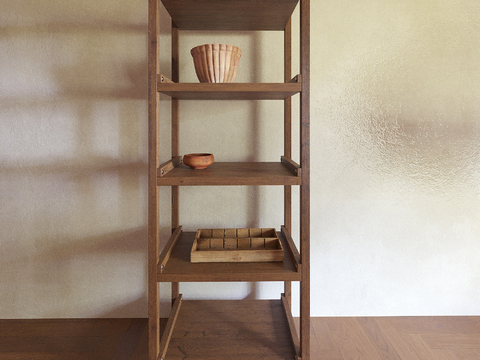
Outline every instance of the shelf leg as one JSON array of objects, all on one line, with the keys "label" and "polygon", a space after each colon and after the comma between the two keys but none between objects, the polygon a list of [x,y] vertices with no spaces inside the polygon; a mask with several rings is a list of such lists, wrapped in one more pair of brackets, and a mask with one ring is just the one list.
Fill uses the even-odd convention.
[{"label": "shelf leg", "polygon": [[300,223],[301,261],[302,269],[300,291],[301,300],[300,303],[300,338],[301,354],[302,360],[310,360],[310,109],[310,18],[310,0],[301,0],[300,5],[300,69],[302,76],[302,91],[300,95],[300,142],[301,146],[300,157],[300,163],[302,170],[302,182],[300,188]]},{"label": "shelf leg", "polygon": [[159,94],[156,90],[157,75],[159,71],[158,44],[159,24],[159,2],[155,0],[149,0],[148,5],[149,28],[148,29],[149,38],[148,55],[148,106],[149,130],[148,140],[149,144],[148,161],[149,172],[148,203],[148,304],[149,327],[148,329],[149,345],[149,360],[157,360],[159,354],[160,342],[160,316],[159,312],[160,306],[160,298],[157,280],[157,271],[159,238],[158,223],[159,210],[158,205],[158,189],[156,185],[157,171],[159,164],[157,147],[159,110]]},{"label": "shelf leg", "polygon": [[[172,158],[179,155],[179,99],[171,99],[172,104],[171,123],[172,128],[171,135],[171,152]],[[172,51],[172,61],[171,65],[172,69],[172,81],[179,83],[179,30],[175,23],[172,20],[172,31],[171,35]],[[172,233],[179,225],[179,186],[172,186],[171,190],[172,194]],[[172,307],[179,296],[179,282],[173,282],[171,287]]]},{"label": "shelf leg", "polygon": [[[292,133],[291,129],[292,117],[292,101],[290,97],[284,100],[284,156],[291,159],[292,151],[291,147],[292,141]],[[292,57],[291,22],[291,18],[290,18],[284,30],[284,81],[287,82],[291,80]],[[284,186],[284,226],[291,231],[291,207],[292,195],[291,186]],[[287,304],[291,304],[291,282],[287,281],[284,284],[284,295],[288,301]]]},{"label": "shelf leg", "polygon": [[179,283],[177,282],[172,282],[171,289],[171,294],[172,306],[173,306],[175,302],[179,295]]}]

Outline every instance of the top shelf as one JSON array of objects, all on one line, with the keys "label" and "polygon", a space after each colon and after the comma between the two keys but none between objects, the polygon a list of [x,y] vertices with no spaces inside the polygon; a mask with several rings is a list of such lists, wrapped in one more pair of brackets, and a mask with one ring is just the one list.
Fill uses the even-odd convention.
[{"label": "top shelf", "polygon": [[299,0],[236,0],[232,1],[222,0],[161,0],[176,26],[182,30],[234,30],[238,31],[255,30],[284,30]]}]

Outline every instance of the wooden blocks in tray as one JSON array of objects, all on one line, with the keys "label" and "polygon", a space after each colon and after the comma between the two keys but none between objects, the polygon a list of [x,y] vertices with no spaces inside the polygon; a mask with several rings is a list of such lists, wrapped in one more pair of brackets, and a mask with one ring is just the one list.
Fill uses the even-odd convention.
[{"label": "wooden blocks in tray", "polygon": [[266,262],[283,261],[284,257],[284,251],[282,245],[274,228],[243,228],[238,229],[199,229],[196,234],[194,242],[191,251],[190,259],[192,263],[211,262]]}]

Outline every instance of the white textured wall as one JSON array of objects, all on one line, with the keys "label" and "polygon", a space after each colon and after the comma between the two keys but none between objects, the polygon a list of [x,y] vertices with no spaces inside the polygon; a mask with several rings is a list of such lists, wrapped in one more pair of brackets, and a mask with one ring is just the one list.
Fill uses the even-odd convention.
[{"label": "white textured wall", "polygon": [[146,200],[147,182],[146,31],[147,8],[144,1],[98,1],[94,0],[44,1],[24,1],[1,2],[0,8],[0,318],[127,316],[146,316]]},{"label": "white textured wall", "polygon": [[320,144],[313,149],[313,186],[315,193],[313,207],[314,260],[319,260],[314,269],[313,294],[314,314],[341,315],[401,315],[480,314],[480,155],[480,69],[478,61],[480,53],[480,3],[475,0],[413,0],[409,1],[362,1],[321,2],[315,9],[313,34],[319,34],[313,45],[312,83],[313,143]]},{"label": "white textured wall", "polygon": [[[337,1],[312,1],[311,95],[312,223],[312,315],[405,315],[480,314],[480,149],[480,66],[480,4],[477,0]],[[146,264],[147,42],[147,1],[42,0],[4,3],[0,7],[0,318],[146,316]],[[277,161],[282,151],[282,102],[229,102],[182,102],[180,152],[212,151],[218,161],[254,160]],[[279,226],[282,222],[282,188],[228,187],[181,188],[181,222],[187,230],[210,226]],[[212,41],[238,45],[244,50],[237,81],[282,81],[282,34],[271,33],[211,34],[188,32],[181,35],[181,81],[196,81],[189,52],[190,47]],[[218,298],[277,297],[282,288],[280,283],[262,284],[182,284],[181,290],[188,298],[206,298],[211,291]],[[162,27],[162,71],[169,77],[168,24]],[[167,125],[162,134],[163,160],[168,158],[169,141]],[[167,234],[169,211],[162,213],[162,233]],[[169,191],[162,190],[161,198],[168,207]],[[162,98],[162,106],[169,110],[169,98]],[[298,73],[298,61],[295,57],[294,73]],[[295,121],[295,136],[298,140],[298,125]],[[167,299],[169,286],[162,287]]]}]

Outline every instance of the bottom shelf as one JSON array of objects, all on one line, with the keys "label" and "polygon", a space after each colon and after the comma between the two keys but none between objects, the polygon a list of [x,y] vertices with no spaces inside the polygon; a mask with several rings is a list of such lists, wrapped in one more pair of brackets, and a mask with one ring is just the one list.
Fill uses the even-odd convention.
[{"label": "bottom shelf", "polygon": [[178,360],[183,359],[208,360],[245,360],[258,359],[281,360],[295,360],[295,351],[291,338],[289,326],[283,305],[281,300],[210,300],[200,301],[186,300],[181,302],[180,308],[164,360]]}]

